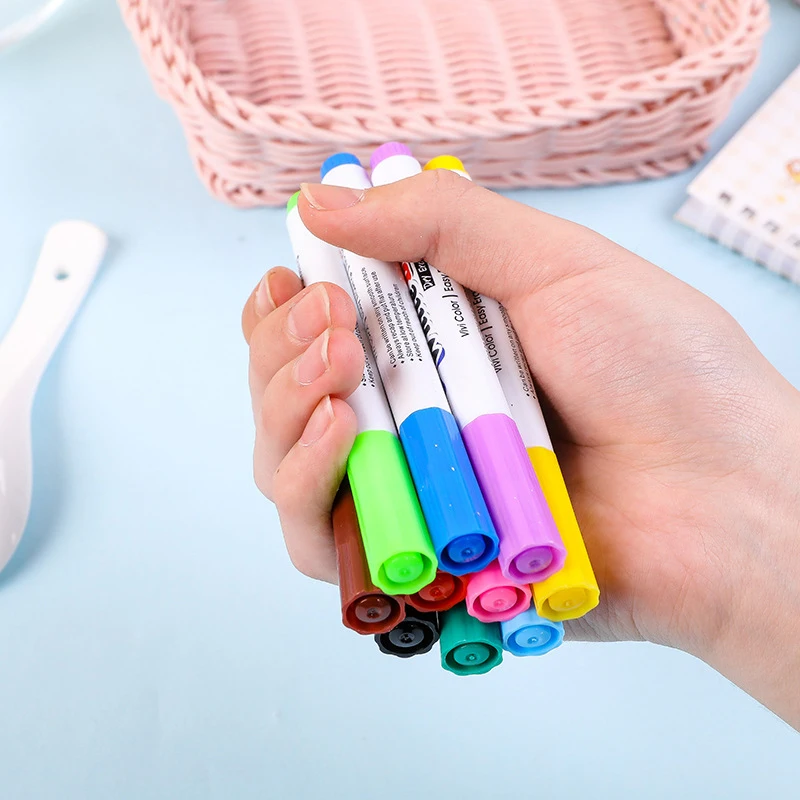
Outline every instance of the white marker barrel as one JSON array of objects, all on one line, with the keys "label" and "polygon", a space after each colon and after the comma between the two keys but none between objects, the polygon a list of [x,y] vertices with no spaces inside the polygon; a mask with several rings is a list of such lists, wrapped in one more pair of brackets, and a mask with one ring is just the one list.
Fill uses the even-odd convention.
[{"label": "white marker barrel", "polygon": [[536,394],[531,374],[518,338],[506,311],[499,302],[473,291],[469,291],[470,305],[483,340],[486,354],[506,397],[513,417],[517,424],[526,448],[541,447],[552,450],[552,445]]}]

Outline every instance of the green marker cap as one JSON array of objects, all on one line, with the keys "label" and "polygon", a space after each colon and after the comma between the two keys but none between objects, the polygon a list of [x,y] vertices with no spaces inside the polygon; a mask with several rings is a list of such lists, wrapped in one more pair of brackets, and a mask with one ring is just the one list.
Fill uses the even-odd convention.
[{"label": "green marker cap", "polygon": [[461,603],[449,611],[440,613],[441,634],[440,638],[441,660],[443,668],[457,675],[474,675],[487,673],[502,662],[502,637],[499,623],[484,623],[468,614],[465,603]]},{"label": "green marker cap", "polygon": [[286,212],[289,213],[297,206],[298,199],[300,194],[299,190],[293,194],[287,203]]},{"label": "green marker cap", "polygon": [[397,436],[387,431],[373,430],[362,433],[357,436],[348,460],[347,471],[354,499],[368,566],[373,583],[388,595],[414,594],[434,580],[438,564],[401,445]]}]

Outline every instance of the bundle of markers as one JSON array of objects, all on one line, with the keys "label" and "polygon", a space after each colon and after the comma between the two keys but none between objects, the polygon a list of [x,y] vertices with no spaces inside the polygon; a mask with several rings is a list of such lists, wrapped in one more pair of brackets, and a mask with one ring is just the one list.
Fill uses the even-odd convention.
[{"label": "bundle of markers", "polygon": [[[519,656],[544,654],[563,642],[563,621],[580,617],[599,604],[599,590],[545,424],[522,349],[504,308],[498,302],[466,289],[426,262],[391,264],[342,251],[314,237],[300,220],[296,194],[288,203],[287,225],[300,275],[306,285],[325,281],[339,286],[352,296],[358,312],[357,334],[366,355],[362,382],[348,400],[356,415],[359,428],[333,518],[344,625],[359,633],[373,635],[381,651],[404,658],[429,651],[439,641],[442,667],[458,675],[485,673],[501,663],[503,651]],[[405,145],[391,142],[374,151],[370,174],[352,154],[335,154],[322,165],[322,183],[359,189],[391,183],[419,174],[423,169]],[[461,161],[448,155],[430,161],[424,169],[450,169],[469,179]]]}]

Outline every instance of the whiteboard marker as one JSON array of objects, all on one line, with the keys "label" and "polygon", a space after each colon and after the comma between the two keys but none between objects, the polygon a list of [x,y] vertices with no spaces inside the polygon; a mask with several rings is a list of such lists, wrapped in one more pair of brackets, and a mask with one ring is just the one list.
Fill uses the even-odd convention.
[{"label": "whiteboard marker", "polygon": [[[399,266],[342,251],[342,256],[356,303],[399,433],[439,564],[444,571],[458,575],[479,571],[498,556],[498,539],[459,431],[428,350]],[[355,157],[348,154],[337,154],[326,161],[322,169],[323,183],[361,189],[372,186],[366,171]]]},{"label": "whiteboard marker", "polygon": [[[547,430],[528,365],[517,335],[504,308],[496,301],[475,292],[468,292],[472,306],[483,339],[487,354],[502,387],[525,444],[528,456],[534,468],[567,551],[564,568],[544,581],[535,583],[532,588],[535,608],[540,616],[555,621],[563,621],[583,616],[599,604],[599,589],[559,465]],[[441,156],[426,164],[425,169],[449,169],[469,179],[462,163],[453,156]]]},{"label": "whiteboard marker", "polygon": [[[355,330],[364,350],[365,366],[361,382],[348,400],[357,418],[357,435],[347,463],[347,470],[372,583],[389,595],[414,594],[435,579],[437,563],[382,384],[376,370],[373,356],[364,336],[360,319]],[[287,226],[299,274],[306,285],[323,282],[335,284],[352,296],[339,249],[314,237],[304,225],[297,209],[297,194],[287,203]]]},{"label": "whiteboard marker", "polygon": [[[486,357],[483,341],[466,292],[460,284],[424,261],[403,264],[404,275],[450,404],[461,432],[500,540],[499,563],[505,578],[518,583],[540,581],[560,570],[566,555],[559,533],[494,369]],[[373,185],[392,183],[420,173],[422,168],[405,145],[390,143],[378,149],[372,156]]]}]

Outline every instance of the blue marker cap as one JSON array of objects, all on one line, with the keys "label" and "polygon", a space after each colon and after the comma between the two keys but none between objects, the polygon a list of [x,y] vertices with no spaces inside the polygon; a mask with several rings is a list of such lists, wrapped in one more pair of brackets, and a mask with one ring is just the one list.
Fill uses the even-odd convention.
[{"label": "blue marker cap", "polygon": [[345,152],[341,152],[331,156],[324,161],[321,167],[321,179],[324,179],[328,172],[335,168],[344,164],[355,164],[360,166],[361,164],[360,160],[355,155]]},{"label": "blue marker cap", "polygon": [[518,615],[509,621],[500,623],[504,649],[516,656],[528,656],[543,655],[562,644],[564,636],[563,622],[556,622],[540,617],[532,606],[530,609]]},{"label": "blue marker cap", "polygon": [[441,570],[454,575],[461,575],[481,571],[498,556],[499,541],[455,420],[452,414],[438,408],[426,408],[410,414],[400,426],[399,433]]}]

